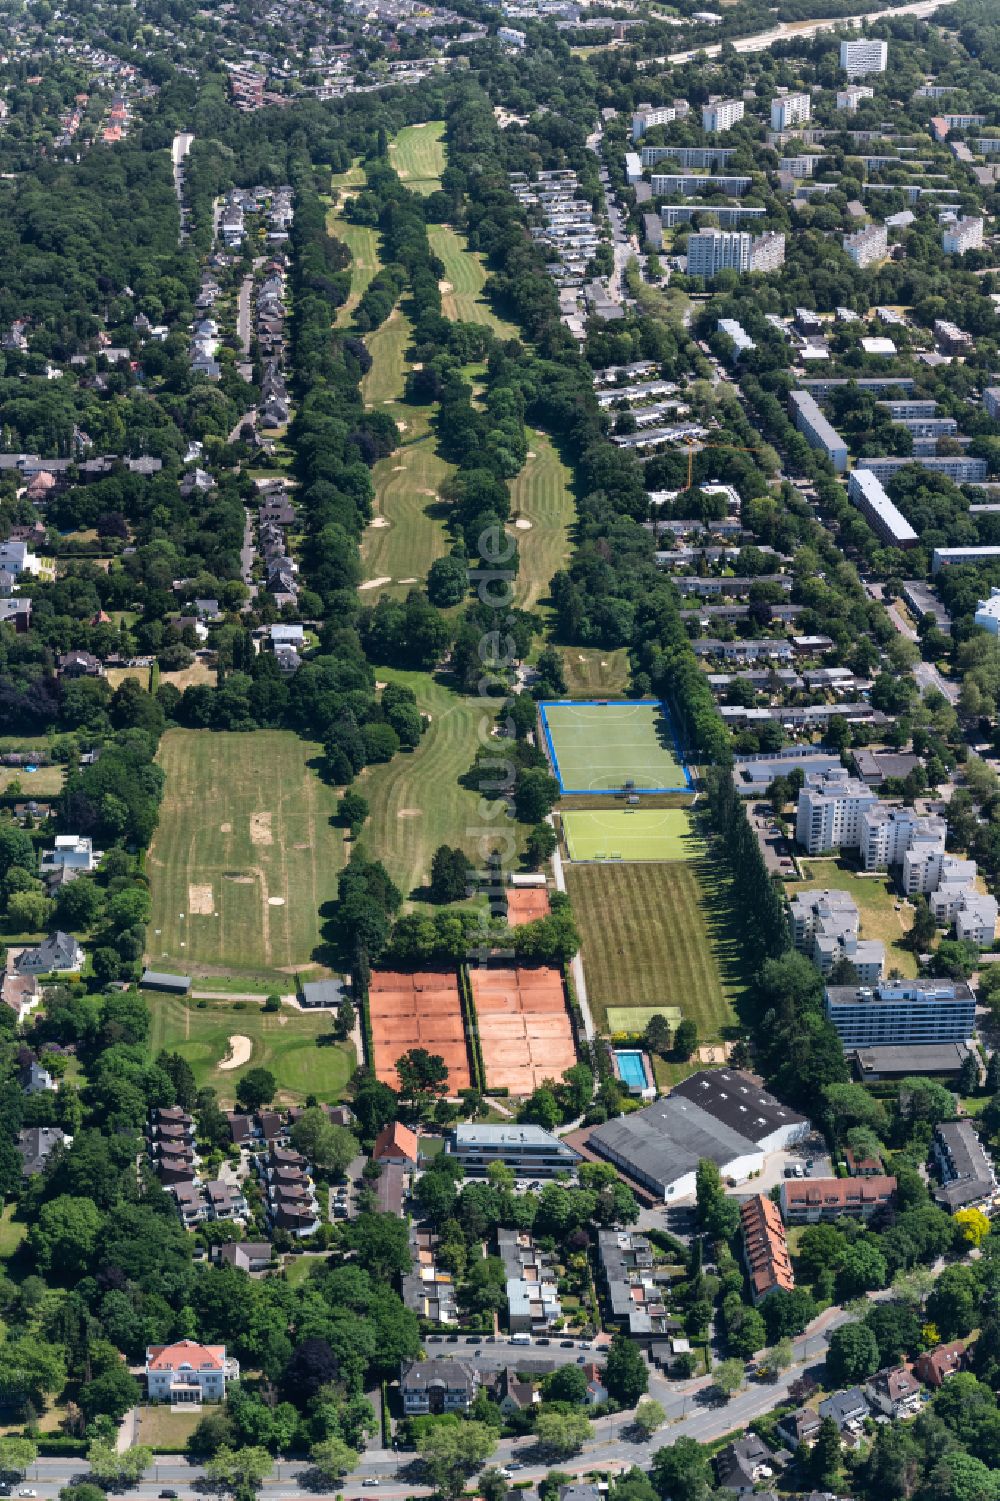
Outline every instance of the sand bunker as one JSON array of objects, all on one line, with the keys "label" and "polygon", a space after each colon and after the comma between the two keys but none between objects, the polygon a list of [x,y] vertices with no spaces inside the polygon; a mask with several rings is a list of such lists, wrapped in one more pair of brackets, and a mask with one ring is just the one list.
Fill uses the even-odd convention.
[{"label": "sand bunker", "polygon": [[398,810],[397,817],[407,819],[422,816],[422,810],[415,808],[403,808]]},{"label": "sand bunker", "polygon": [[211,915],[214,910],[214,902],[212,886],[208,884],[189,884],[188,890],[189,896],[189,910],[192,915]]},{"label": "sand bunker", "polygon": [[525,531],[532,528],[532,522],[524,518],[519,518],[514,523],[515,528],[519,530]]},{"label": "sand bunker", "polygon": [[273,844],[272,825],[272,815],[270,811],[252,814],[250,818],[250,836],[252,844],[262,846]]},{"label": "sand bunker", "polygon": [[442,294],[447,294],[453,292],[453,285],[447,280],[443,279],[438,282],[439,290]]},{"label": "sand bunker", "polygon": [[220,825],[220,832],[226,834],[233,832],[231,823],[225,822]]},{"label": "sand bunker", "polygon": [[392,582],[391,576],[384,576],[360,583],[358,586],[359,591],[371,590]]},{"label": "sand bunker", "polygon": [[381,529],[388,528],[390,525],[390,521],[384,517],[379,516],[373,518],[369,524],[372,528]]},{"label": "sand bunker", "polygon": [[250,1038],[240,1034],[234,1034],[229,1037],[227,1055],[218,1065],[220,1071],[229,1071],[240,1067],[249,1062],[252,1054],[252,1043]]},{"label": "sand bunker", "polygon": [[275,907],[280,907],[285,905],[285,899],[281,897],[273,896],[268,898],[268,905]]}]

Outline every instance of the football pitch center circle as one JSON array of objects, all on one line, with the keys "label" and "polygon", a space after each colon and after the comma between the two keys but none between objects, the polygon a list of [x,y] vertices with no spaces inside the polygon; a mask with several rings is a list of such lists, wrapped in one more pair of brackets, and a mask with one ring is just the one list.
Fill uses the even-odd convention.
[{"label": "football pitch center circle", "polygon": [[665,706],[657,700],[619,701],[584,701],[562,700],[542,702],[539,707],[542,730],[549,758],[563,795],[584,794],[620,796],[691,791],[692,781],[678,748],[671,721]]}]

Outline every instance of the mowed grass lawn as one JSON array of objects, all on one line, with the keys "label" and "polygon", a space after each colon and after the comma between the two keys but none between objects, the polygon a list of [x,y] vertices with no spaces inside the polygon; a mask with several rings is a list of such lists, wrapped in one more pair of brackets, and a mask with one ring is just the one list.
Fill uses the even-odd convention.
[{"label": "mowed grass lawn", "polygon": [[740,968],[738,937],[727,924],[728,900],[708,858],[660,864],[568,865],[565,869],[566,883],[583,942],[582,957],[589,1001],[597,1029],[606,1030],[608,1006],[676,1006],[697,1025],[700,1041],[723,1039],[736,1023],[735,1002],[746,982]]},{"label": "mowed grass lawn", "polygon": [[[896,968],[908,979],[918,974],[917,956],[901,943],[912,926],[913,908],[894,893],[887,880],[883,875],[863,876],[833,858],[809,858],[801,863],[807,878],[801,882],[786,883],[785,890],[790,900],[802,892],[827,889],[846,890],[859,909],[862,939],[882,940],[886,948],[886,971]],[[900,902],[900,911],[895,910],[896,902]]]},{"label": "mowed grass lawn", "polygon": [[489,325],[500,339],[521,337],[517,326],[495,314],[483,293],[487,275],[482,255],[468,249],[465,239],[449,225],[433,224],[428,226],[429,247],[444,263],[442,294],[442,310],[445,317],[458,321]]},{"label": "mowed grass lawn", "polygon": [[389,145],[390,160],[404,185],[416,193],[428,195],[441,187],[441,176],[446,164],[444,139],[445,121],[432,121],[405,127],[399,131]]},{"label": "mowed grass lawn", "polygon": [[379,669],[379,677],[413,688],[420,711],[432,720],[416,751],[396,756],[389,764],[366,768],[356,782],[359,791],[370,801],[371,813],[362,835],[406,895],[429,882],[431,857],[441,843],[461,847],[480,869],[488,848],[509,838],[519,846],[523,835],[515,824],[502,817],[488,823],[480,811],[478,793],[460,785],[459,780],[470,769],[475,755],[479,726],[489,707],[476,698],[459,695],[439,680],[426,673]]},{"label": "mowed grass lawn", "polygon": [[346,245],[352,256],[350,293],[346,303],[336,312],[335,327],[343,327],[350,323],[355,307],[380,265],[377,232],[373,227],[353,224],[342,216],[343,205],[348,198],[365,183],[365,173],[358,163],[346,172],[334,175],[331,180],[331,207],[327,219],[327,230]]},{"label": "mowed grass lawn", "polygon": [[596,648],[578,649],[574,647],[562,648],[562,655],[566,685],[566,696],[584,699],[616,698],[624,695],[631,679],[627,647],[606,651]]},{"label": "mowed grass lawn", "polygon": [[148,961],[159,969],[214,973],[291,976],[295,970],[312,966],[320,935],[319,907],[335,897],[337,876],[344,859],[342,833],[330,825],[338,803],[336,791],[322,782],[309,764],[322,749],[282,730],[239,733],[169,730],[161,741],[157,759],[167,775],[159,824],[147,861],[154,909],[148,931]]},{"label": "mowed grass lawn", "polygon": [[[151,1028],[150,1045],[154,1056],[161,1048],[182,1054],[191,1065],[198,1087],[214,1087],[222,1103],[234,1102],[237,1082],[249,1068],[266,1067],[275,1075],[282,1103],[296,1103],[312,1092],[325,1101],[341,1098],[356,1062],[351,1044],[318,1043],[331,1035],[331,1014],[302,1012],[285,1005],[279,1013],[265,1013],[257,1002],[245,1002],[240,1011],[228,1000],[198,1002],[189,997],[150,995]],[[230,1037],[248,1038],[253,1048],[246,1064],[236,1069],[221,1069],[219,1065],[230,1053]]]},{"label": "mowed grass lawn", "polygon": [[383,592],[402,597],[416,584],[422,585],[431,564],[449,550],[444,520],[448,507],[440,498],[441,488],[453,470],[437,453],[434,435],[426,431],[424,435],[404,442],[395,452],[377,463],[372,474],[376,490],[373,522],[365,529],[361,550],[366,582],[371,588],[361,587],[371,603]]},{"label": "mowed grass lawn", "polygon": [[[547,434],[528,428],[529,455],[523,468],[511,484],[511,508],[519,549],[520,563],[516,589],[516,605],[530,611],[549,596],[552,577],[565,565],[570,553],[569,528],[575,515],[570,471]],[[517,521],[531,523],[526,527],[517,525]]]}]

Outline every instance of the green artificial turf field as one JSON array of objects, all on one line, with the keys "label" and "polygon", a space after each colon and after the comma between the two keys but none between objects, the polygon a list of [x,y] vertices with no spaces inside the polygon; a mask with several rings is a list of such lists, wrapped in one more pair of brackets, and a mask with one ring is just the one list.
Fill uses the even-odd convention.
[{"label": "green artificial turf field", "polygon": [[543,730],[563,794],[618,791],[629,781],[637,792],[661,790],[686,790],[690,783],[675,750],[671,726],[663,705],[650,701],[606,703],[545,702],[541,706]]},{"label": "green artificial turf field", "polygon": [[692,828],[689,814],[683,809],[608,809],[563,811],[562,822],[570,859],[574,861],[612,860],[633,861],[672,861],[696,858],[705,855],[705,844]]}]

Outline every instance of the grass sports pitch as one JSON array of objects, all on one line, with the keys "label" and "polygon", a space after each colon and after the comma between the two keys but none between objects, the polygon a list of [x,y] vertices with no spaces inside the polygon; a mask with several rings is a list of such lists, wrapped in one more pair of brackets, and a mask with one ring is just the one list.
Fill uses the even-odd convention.
[{"label": "grass sports pitch", "polygon": [[540,704],[542,727],[552,763],[562,794],[619,793],[627,782],[636,793],[687,791],[691,786],[691,780],[676,750],[671,723],[663,705],[653,699],[633,702],[587,702],[551,701]]},{"label": "grass sports pitch", "polygon": [[704,843],[694,831],[687,811],[683,809],[602,809],[563,811],[562,820],[569,856],[572,861],[620,860],[625,861],[674,861],[699,857],[705,854]]}]

